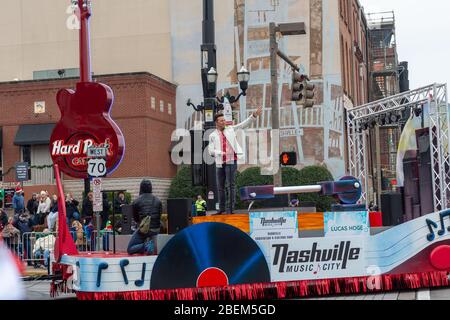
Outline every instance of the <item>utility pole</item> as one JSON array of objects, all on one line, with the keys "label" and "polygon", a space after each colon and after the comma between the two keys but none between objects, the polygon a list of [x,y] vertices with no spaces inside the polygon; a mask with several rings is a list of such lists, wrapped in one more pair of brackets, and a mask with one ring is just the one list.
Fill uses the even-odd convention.
[{"label": "utility pole", "polygon": [[[214,117],[217,111],[216,97],[217,87],[216,83],[209,83],[207,78],[208,72],[212,68],[217,69],[215,37],[214,4],[214,0],[203,0],[203,27],[202,34],[203,44],[201,45],[202,61],[201,71],[204,99],[204,129],[207,134],[209,129],[210,130],[215,128]],[[218,199],[216,179],[216,168],[215,164],[209,165],[205,164],[206,170],[207,201],[209,210],[215,210]],[[203,140],[207,141],[209,140],[209,136],[205,136]],[[210,195],[214,194],[214,198],[210,200]],[[207,143],[204,143],[204,147],[207,147]]]},{"label": "utility pole", "polygon": [[[299,23],[292,23],[276,24],[272,22],[269,25],[270,47],[270,63],[271,85],[272,89],[271,96],[271,101],[272,133],[272,139],[277,138],[279,139],[279,134],[275,134],[280,128],[279,113],[280,115],[278,90],[279,85],[278,80],[278,67],[277,58],[278,56],[291,65],[294,71],[299,71],[299,68],[289,59],[287,55],[280,51],[278,45],[276,38],[277,31],[283,35],[302,35],[306,34],[305,28],[305,24],[301,22]],[[274,187],[282,187],[282,173],[280,166],[279,155],[272,150],[273,163],[273,167],[276,172],[274,175]]]},{"label": "utility pole", "polygon": [[[272,128],[272,139],[276,138],[275,132],[279,131],[279,115],[278,78],[278,67],[277,60],[278,44],[276,40],[276,33],[278,29],[275,23],[271,22],[269,26],[270,42],[270,63],[271,85],[272,90],[271,93],[271,106]],[[274,150],[272,150],[272,155],[273,167],[276,172],[274,175],[274,187],[282,187],[282,176],[279,163],[278,154],[275,154]]]}]

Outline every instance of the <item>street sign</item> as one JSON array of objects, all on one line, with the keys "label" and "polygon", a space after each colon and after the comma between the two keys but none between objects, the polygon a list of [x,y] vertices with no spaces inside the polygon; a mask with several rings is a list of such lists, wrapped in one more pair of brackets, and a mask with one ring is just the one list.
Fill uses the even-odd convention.
[{"label": "street sign", "polygon": [[88,175],[91,177],[99,178],[100,177],[105,177],[107,173],[106,159],[94,158],[96,159],[90,159],[88,162]]},{"label": "street sign", "polygon": [[103,200],[101,191],[102,189],[102,179],[100,178],[94,178],[93,181],[93,195],[94,193],[93,200],[93,211],[96,212],[102,212],[103,210]]},{"label": "street sign", "polygon": [[28,171],[28,163],[26,162],[19,162],[21,163],[16,163],[16,181],[19,182],[27,181],[29,180]]},{"label": "street sign", "polygon": [[87,150],[87,157],[92,158],[106,158],[107,156],[107,148],[96,148],[92,147]]},{"label": "street sign", "polygon": [[213,110],[205,110],[205,122],[212,122],[214,121],[214,117]]}]

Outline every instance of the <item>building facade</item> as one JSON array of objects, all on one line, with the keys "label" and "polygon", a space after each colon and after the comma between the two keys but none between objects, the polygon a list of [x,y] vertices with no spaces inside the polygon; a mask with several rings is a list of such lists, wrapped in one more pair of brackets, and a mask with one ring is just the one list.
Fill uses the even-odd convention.
[{"label": "building facade", "polygon": [[[171,43],[171,33],[169,0],[93,0],[92,4],[91,33],[91,48],[92,72],[97,75],[137,72],[148,72],[168,81],[172,82]],[[69,70],[65,73],[69,76],[78,70],[79,66],[77,18],[70,0],[52,1],[18,0],[12,1],[0,0],[0,8],[5,15],[0,24],[0,82],[13,81],[17,79],[21,81],[39,79],[54,70]]]},{"label": "building facade", "polygon": [[[143,72],[139,73],[119,74],[95,77],[94,80],[109,85],[114,93],[114,102],[111,115],[120,128],[125,138],[126,150],[124,158],[118,169],[104,181],[104,190],[124,189],[136,196],[139,189],[139,184],[142,178],[151,178],[155,185],[155,193],[165,200],[171,180],[176,173],[176,168],[170,160],[169,152],[171,136],[176,127],[176,86],[151,74]],[[5,186],[14,186],[16,177],[14,167],[17,162],[24,161],[31,164],[30,181],[25,182],[25,190],[28,194],[42,190],[54,190],[54,179],[49,147],[50,136],[53,128],[60,118],[60,112],[56,102],[56,94],[62,88],[74,88],[78,79],[70,79],[36,80],[0,83],[0,109],[3,115],[0,120],[2,135],[2,159],[0,167],[5,175],[2,179]],[[84,187],[83,180],[75,180],[63,175],[65,190],[73,192],[77,197],[81,196]]]},{"label": "building facade", "polygon": [[[301,73],[307,74],[316,86],[316,105],[309,110],[290,101],[292,69],[280,59],[278,64],[280,107],[281,151],[297,151],[299,168],[310,165],[326,165],[336,179],[346,174],[346,160],[345,109],[368,102],[367,24],[358,0],[234,0],[232,1],[215,1],[216,40],[218,56],[219,96],[228,91],[237,95],[239,87],[236,74],[241,65],[245,65],[252,75],[246,97],[234,106],[235,121],[239,122],[261,105],[265,111],[252,130],[271,130],[271,90],[269,36],[269,23],[305,22],[307,35],[278,37],[279,49],[286,53],[300,68]],[[202,101],[202,91],[200,75],[200,55],[202,10],[200,1],[194,5],[187,1],[171,0],[172,41],[174,80],[179,86],[177,92],[177,104],[182,106],[189,97],[198,102]],[[177,127],[190,129],[203,119],[201,113],[185,108],[177,113]]]}]

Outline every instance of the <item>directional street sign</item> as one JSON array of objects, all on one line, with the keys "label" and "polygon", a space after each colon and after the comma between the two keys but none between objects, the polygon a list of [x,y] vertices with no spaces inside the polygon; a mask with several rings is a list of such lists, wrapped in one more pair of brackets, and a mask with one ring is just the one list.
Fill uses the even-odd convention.
[{"label": "directional street sign", "polygon": [[103,200],[101,191],[102,189],[102,179],[100,178],[94,178],[93,181],[93,195],[94,193],[93,202],[93,211],[96,212],[102,212],[103,210]]},{"label": "directional street sign", "polygon": [[107,148],[94,148],[92,147],[87,150],[87,157],[92,158],[106,158],[107,156]]},{"label": "directional street sign", "polygon": [[94,177],[96,178],[101,177],[105,177],[107,174],[107,170],[106,161],[105,159],[97,158],[93,158],[88,161],[88,174],[90,177]]}]

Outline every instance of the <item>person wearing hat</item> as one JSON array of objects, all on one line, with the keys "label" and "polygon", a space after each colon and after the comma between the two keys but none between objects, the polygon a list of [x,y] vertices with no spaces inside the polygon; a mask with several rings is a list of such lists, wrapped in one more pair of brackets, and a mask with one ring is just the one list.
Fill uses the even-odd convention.
[{"label": "person wearing hat", "polygon": [[17,187],[15,191],[15,195],[13,197],[13,203],[14,213],[17,215],[23,213],[25,209],[24,199],[23,192],[22,188],[18,187]]}]

